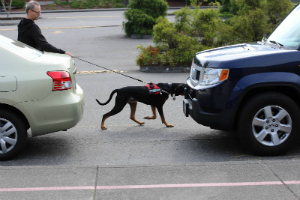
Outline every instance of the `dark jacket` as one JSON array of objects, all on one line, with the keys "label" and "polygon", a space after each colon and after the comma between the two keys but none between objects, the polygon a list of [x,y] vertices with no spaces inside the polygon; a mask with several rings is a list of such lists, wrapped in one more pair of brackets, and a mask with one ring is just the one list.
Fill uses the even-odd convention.
[{"label": "dark jacket", "polygon": [[65,51],[58,49],[47,42],[46,39],[42,34],[40,29],[32,20],[25,18],[23,18],[18,25],[18,41],[22,42],[37,49],[41,51],[51,52],[56,53],[65,54]]}]

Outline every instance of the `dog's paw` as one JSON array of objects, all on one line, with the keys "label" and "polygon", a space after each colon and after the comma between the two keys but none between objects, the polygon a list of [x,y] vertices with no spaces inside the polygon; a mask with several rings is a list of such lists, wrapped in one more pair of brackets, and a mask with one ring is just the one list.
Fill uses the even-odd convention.
[{"label": "dog's paw", "polygon": [[103,130],[105,130],[108,129],[104,126],[100,128]]},{"label": "dog's paw", "polygon": [[156,119],[156,117],[152,116],[153,117],[146,116],[148,117],[144,117],[144,119]]},{"label": "dog's paw", "polygon": [[137,123],[141,126],[145,124],[145,122],[138,121]]},{"label": "dog's paw", "polygon": [[166,124],[167,128],[175,127],[171,124],[167,124],[167,126]]}]

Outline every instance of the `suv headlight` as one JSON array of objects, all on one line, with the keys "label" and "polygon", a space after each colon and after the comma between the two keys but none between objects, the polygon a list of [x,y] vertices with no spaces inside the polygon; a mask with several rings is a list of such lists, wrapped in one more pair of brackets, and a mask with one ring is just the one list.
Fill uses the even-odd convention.
[{"label": "suv headlight", "polygon": [[203,86],[204,85],[213,85],[218,83],[227,79],[229,75],[229,69],[223,69],[207,68],[203,68],[203,80],[198,83]]}]

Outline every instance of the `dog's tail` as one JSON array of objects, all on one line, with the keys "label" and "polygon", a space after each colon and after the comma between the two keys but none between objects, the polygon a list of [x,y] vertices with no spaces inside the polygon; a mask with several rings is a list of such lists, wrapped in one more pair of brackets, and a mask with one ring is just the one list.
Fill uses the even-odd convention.
[{"label": "dog's tail", "polygon": [[99,102],[96,98],[96,100],[98,103],[98,104],[103,106],[104,105],[108,104],[111,100],[113,96],[117,91],[117,89],[113,91],[110,95],[109,100],[108,98],[107,102],[103,103]]}]

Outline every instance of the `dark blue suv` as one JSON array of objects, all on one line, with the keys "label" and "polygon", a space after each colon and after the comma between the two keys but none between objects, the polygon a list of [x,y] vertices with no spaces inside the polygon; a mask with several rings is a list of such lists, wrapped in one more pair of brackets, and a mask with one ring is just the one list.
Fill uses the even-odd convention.
[{"label": "dark blue suv", "polygon": [[213,129],[226,130],[238,130],[240,138],[243,143],[249,150],[258,155],[278,155],[286,153],[298,141],[300,134],[300,5],[297,5],[291,12],[267,39],[257,43],[249,44],[241,44],[223,47],[200,52],[195,55],[191,68],[190,76],[187,81],[188,86],[185,91],[185,98],[183,102],[183,109],[186,116],[190,116],[198,123]]}]

